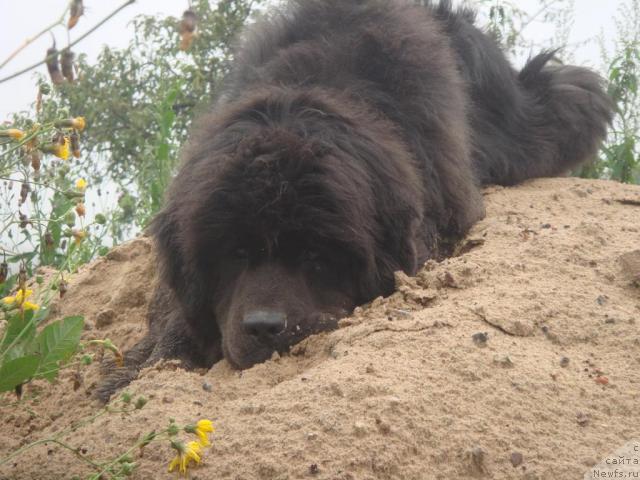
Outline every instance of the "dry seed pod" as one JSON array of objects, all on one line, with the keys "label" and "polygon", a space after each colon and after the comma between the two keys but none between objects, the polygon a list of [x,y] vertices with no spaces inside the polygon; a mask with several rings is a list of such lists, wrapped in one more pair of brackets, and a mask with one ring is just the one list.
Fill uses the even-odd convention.
[{"label": "dry seed pod", "polygon": [[75,54],[69,49],[63,49],[61,56],[62,75],[71,83],[74,81],[74,74],[73,63]]},{"label": "dry seed pod", "polygon": [[67,282],[63,279],[65,278],[61,278],[61,279],[58,286],[59,294],[60,298],[63,298],[67,291]]},{"label": "dry seed pod", "polygon": [[83,217],[84,217],[86,213],[86,209],[84,203],[81,202],[76,205],[75,210],[78,216]]},{"label": "dry seed pod", "polygon": [[80,149],[80,139],[79,135],[76,130],[70,135],[71,149],[72,153],[75,158],[80,158],[81,154]]},{"label": "dry seed pod", "polygon": [[58,56],[58,52],[55,46],[47,49],[46,62],[47,68],[52,82],[54,85],[58,85],[64,83],[64,78],[60,70]]},{"label": "dry seed pod", "polygon": [[8,276],[8,265],[7,263],[3,261],[0,265],[0,284],[4,283],[6,280]]},{"label": "dry seed pod", "polygon": [[30,188],[29,184],[25,182],[23,182],[21,186],[19,202],[19,206],[25,203],[27,199],[29,193],[31,189]]},{"label": "dry seed pod", "polygon": [[195,32],[197,25],[197,16],[191,9],[187,9],[183,14],[182,20],[181,20],[179,28],[179,33],[182,34],[186,32],[192,33]]},{"label": "dry seed pod", "polygon": [[26,229],[30,222],[27,215],[24,214],[19,212],[20,228],[25,229]]},{"label": "dry seed pod", "polygon": [[35,172],[39,172],[41,167],[41,154],[39,151],[35,150],[31,153],[31,165],[32,167]]},{"label": "dry seed pod", "polygon": [[27,271],[25,266],[23,262],[20,267],[20,269],[18,277],[18,289],[21,290],[26,290],[27,275]]},{"label": "dry seed pod", "polygon": [[70,7],[70,16],[68,22],[68,30],[72,29],[77,23],[80,17],[83,15],[84,11],[83,0],[72,0]]},{"label": "dry seed pod", "polygon": [[54,239],[52,234],[50,233],[52,232],[46,231],[44,237],[44,242],[47,249],[50,249],[54,247]]},{"label": "dry seed pod", "polygon": [[180,44],[179,48],[184,51],[189,49],[192,43],[195,36],[195,32],[197,25],[197,16],[191,9],[184,11],[182,19],[179,26],[179,31],[181,38]]}]

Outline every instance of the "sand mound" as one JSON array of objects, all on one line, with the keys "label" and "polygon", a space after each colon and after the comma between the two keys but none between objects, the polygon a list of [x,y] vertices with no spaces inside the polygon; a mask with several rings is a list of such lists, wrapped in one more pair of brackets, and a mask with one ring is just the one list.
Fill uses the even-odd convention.
[{"label": "sand mound", "polygon": [[[608,182],[571,179],[544,179],[509,189],[486,189],[487,217],[472,230],[459,256],[437,264],[430,261],[415,279],[398,275],[398,293],[359,309],[336,331],[307,339],[288,355],[239,373],[222,361],[207,372],[184,372],[170,363],[145,370],[128,390],[150,397],[149,405],[134,414],[106,416],[73,434],[71,442],[88,455],[100,458],[120,452],[148,430],[164,427],[170,416],[182,423],[205,417],[215,421],[214,444],[193,479],[446,479],[469,478],[520,479],[580,479],[607,455],[640,436],[640,220],[640,188]],[[85,338],[110,338],[127,349],[144,333],[143,319],[155,269],[149,240],[139,239],[122,246],[76,275],[57,315],[84,313],[89,324]],[[34,384],[27,393],[41,390],[39,397],[18,408],[0,409],[0,456],[25,443],[62,429],[100,407],[90,396],[97,380],[97,365],[83,370],[84,383],[74,392],[71,372],[64,373],[56,385]],[[0,467],[0,479],[56,479],[82,473],[78,460],[55,445],[42,445],[16,461],[15,465]],[[146,450],[134,479],[172,478],[165,472],[171,449],[166,445]]]}]

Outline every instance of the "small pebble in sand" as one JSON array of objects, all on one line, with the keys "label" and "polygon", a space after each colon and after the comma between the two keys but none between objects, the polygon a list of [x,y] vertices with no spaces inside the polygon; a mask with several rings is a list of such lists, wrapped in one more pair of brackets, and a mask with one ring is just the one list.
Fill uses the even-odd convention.
[{"label": "small pebble in sand", "polygon": [[306,438],[307,436],[307,440],[312,441],[317,439],[318,438],[318,434],[314,432],[308,432]]},{"label": "small pebble in sand", "polygon": [[114,322],[116,315],[115,311],[111,309],[107,309],[102,311],[98,313],[95,320],[95,324],[96,328],[101,329],[112,324]]},{"label": "small pebble in sand", "polygon": [[510,457],[510,461],[513,467],[515,468],[519,466],[523,463],[523,454],[519,452],[513,452]]},{"label": "small pebble in sand", "polygon": [[488,334],[485,332],[480,332],[473,335],[472,339],[475,344],[480,347],[485,347],[487,344],[488,338]]},{"label": "small pebble in sand", "polygon": [[605,376],[599,376],[595,378],[595,382],[599,384],[604,386],[609,384],[609,379]]},{"label": "small pebble in sand", "polygon": [[212,385],[206,381],[202,383],[202,389],[207,392],[211,392],[212,390]]},{"label": "small pebble in sand", "polygon": [[367,431],[366,425],[363,422],[357,421],[354,424],[354,434],[359,437],[362,437],[366,435]]},{"label": "small pebble in sand", "polygon": [[560,359],[560,366],[563,368],[565,368],[569,366],[570,362],[570,358],[565,356]]},{"label": "small pebble in sand", "polygon": [[311,464],[309,468],[309,470],[310,474],[315,475],[318,473],[319,473],[319,468],[317,464]]},{"label": "small pebble in sand", "polygon": [[589,417],[585,414],[581,412],[580,412],[576,415],[576,419],[579,426],[584,427],[588,425],[589,423]]},{"label": "small pebble in sand", "polygon": [[501,366],[503,368],[511,368],[514,366],[513,362],[508,355],[496,355],[493,360],[494,364]]}]

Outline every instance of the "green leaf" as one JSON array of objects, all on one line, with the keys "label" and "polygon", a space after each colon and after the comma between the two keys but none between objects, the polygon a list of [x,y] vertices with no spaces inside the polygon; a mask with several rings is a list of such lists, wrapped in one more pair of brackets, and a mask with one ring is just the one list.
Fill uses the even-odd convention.
[{"label": "green leaf", "polygon": [[80,339],[84,323],[83,317],[78,316],[64,318],[63,320],[52,323],[44,328],[37,337],[37,341],[40,355],[40,362],[37,369],[37,376],[52,381],[56,376],[58,372],[59,363],[67,360],[76,352]]},{"label": "green leaf", "polygon": [[33,378],[38,367],[40,358],[36,355],[29,355],[5,362],[0,368],[0,392],[12,391],[15,387]]},{"label": "green leaf", "polygon": [[[35,322],[31,322],[33,315],[33,311],[28,310],[23,314],[16,312],[8,318],[8,323],[0,344],[0,355],[3,355],[6,360],[14,359],[28,353],[28,347],[34,339],[36,331]],[[20,335],[20,340],[9,349],[9,348]]]}]

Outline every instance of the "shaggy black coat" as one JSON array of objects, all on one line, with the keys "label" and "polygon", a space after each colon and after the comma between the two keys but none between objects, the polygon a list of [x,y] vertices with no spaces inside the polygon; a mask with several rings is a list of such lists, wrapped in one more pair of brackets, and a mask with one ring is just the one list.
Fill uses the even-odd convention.
[{"label": "shaggy black coat", "polygon": [[224,89],[212,112],[197,121],[180,170],[152,227],[160,262],[160,284],[149,312],[149,334],[127,356],[125,368],[113,372],[99,391],[103,398],[135,377],[140,367],[164,358],[181,358],[188,367],[208,367],[224,356],[240,369],[269,358],[273,351],[283,351],[307,335],[330,328],[357,305],[393,291],[393,272],[400,270],[412,275],[426,259],[441,257],[484,213],[479,186],[490,183],[510,185],[529,178],[560,174],[593,157],[611,120],[612,106],[597,75],[587,69],[556,64],[550,52],[533,57],[519,73],[512,68],[494,40],[474,26],[474,14],[468,10],[453,11],[449,1],[419,6],[403,0],[297,0],[246,31]]}]

